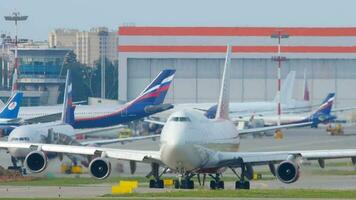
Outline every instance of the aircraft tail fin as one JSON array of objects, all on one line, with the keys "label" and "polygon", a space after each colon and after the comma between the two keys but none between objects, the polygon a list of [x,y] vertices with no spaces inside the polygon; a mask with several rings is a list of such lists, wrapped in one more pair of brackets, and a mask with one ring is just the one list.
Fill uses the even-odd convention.
[{"label": "aircraft tail fin", "polygon": [[228,119],[229,117],[229,111],[230,91],[230,75],[231,55],[231,45],[228,45],[226,55],[224,68],[223,73],[221,86],[219,100],[216,114],[215,119]]},{"label": "aircraft tail fin", "polygon": [[64,123],[72,125],[74,124],[74,111],[75,107],[73,106],[72,95],[72,83],[69,69],[67,72],[64,93],[63,107],[61,120],[63,124]]},{"label": "aircraft tail fin", "polygon": [[[175,73],[176,70],[172,69],[165,69],[160,72],[157,76],[140,94],[134,101],[137,100],[141,100],[146,99],[150,101],[149,104],[156,105],[162,104],[164,100],[169,88],[171,83],[172,83]],[[151,98],[154,97],[156,98]]]},{"label": "aircraft tail fin", "polygon": [[310,101],[310,93],[309,91],[307,78],[306,73],[306,69],[304,69],[304,81],[303,96],[304,94],[303,100],[306,101]]},{"label": "aircraft tail fin", "polygon": [[313,122],[311,126],[313,128],[317,128],[319,123],[327,123],[331,121],[336,119],[336,116],[331,115],[331,113],[333,102],[335,98],[335,93],[329,93],[328,95],[319,107],[319,108],[312,113],[310,117],[311,121]]},{"label": "aircraft tail fin", "polygon": [[329,93],[322,103],[318,108],[318,109],[313,112],[312,115],[322,114],[323,115],[330,115],[332,109],[333,103],[333,102],[335,99],[335,93]]},{"label": "aircraft tail fin", "polygon": [[18,117],[19,110],[22,102],[23,97],[23,93],[21,92],[15,92],[5,105],[0,112],[0,118],[13,119],[19,118]]},{"label": "aircraft tail fin", "polygon": [[[292,98],[294,85],[296,73],[295,71],[290,71],[282,84],[281,93],[280,92],[281,97],[280,99],[282,104],[287,104],[291,102]],[[277,95],[274,100],[276,103],[277,101]]]}]

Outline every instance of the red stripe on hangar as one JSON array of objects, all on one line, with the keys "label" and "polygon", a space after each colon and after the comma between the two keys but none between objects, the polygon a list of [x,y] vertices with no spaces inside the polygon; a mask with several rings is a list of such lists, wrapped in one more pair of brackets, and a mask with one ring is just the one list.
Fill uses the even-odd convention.
[{"label": "red stripe on hangar", "polygon": [[282,33],[286,33],[291,36],[356,36],[356,27],[119,27],[118,35],[123,36],[265,36],[269,36],[278,31],[281,31]]},{"label": "red stripe on hangar", "polygon": [[[116,48],[120,52],[134,52],[151,53],[155,52],[174,53],[226,53],[226,46],[152,46],[130,45],[121,45]],[[356,46],[282,46],[281,49],[282,52],[293,53],[356,53]],[[272,53],[277,52],[278,48],[277,46],[233,46],[231,50],[235,53]]]}]

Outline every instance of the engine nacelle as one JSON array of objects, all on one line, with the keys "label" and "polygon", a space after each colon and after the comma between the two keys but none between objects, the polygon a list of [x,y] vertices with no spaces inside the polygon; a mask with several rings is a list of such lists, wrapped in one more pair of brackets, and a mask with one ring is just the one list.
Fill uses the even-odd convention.
[{"label": "engine nacelle", "polygon": [[27,155],[24,162],[27,169],[28,169],[32,172],[37,173],[39,173],[45,170],[47,166],[48,160],[48,158],[46,154],[42,151],[33,151]]},{"label": "engine nacelle", "polygon": [[111,163],[106,159],[100,158],[96,158],[90,162],[89,167],[89,168],[91,175],[99,179],[104,179],[108,177],[110,175],[111,171]]},{"label": "engine nacelle", "polygon": [[298,164],[292,161],[286,160],[288,161],[284,161],[279,164],[276,170],[276,175],[279,180],[284,183],[288,183],[286,184],[292,183],[298,180],[300,173],[299,168],[300,168]]}]

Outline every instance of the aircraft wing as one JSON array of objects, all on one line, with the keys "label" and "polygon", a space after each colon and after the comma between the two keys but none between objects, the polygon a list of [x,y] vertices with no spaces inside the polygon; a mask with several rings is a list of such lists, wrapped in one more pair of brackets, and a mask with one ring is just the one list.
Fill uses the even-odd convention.
[{"label": "aircraft wing", "polygon": [[114,126],[98,128],[82,129],[75,129],[75,134],[80,134],[87,135],[96,134],[105,133],[109,131],[115,131],[115,130],[119,131],[121,129],[127,128],[127,125],[117,125],[119,126]]},{"label": "aircraft wing", "polygon": [[97,140],[81,142],[82,145],[104,145],[116,143],[123,143],[136,141],[141,140],[151,139],[154,140],[160,137],[160,134],[153,134],[155,135],[138,136],[134,137],[122,138],[111,139],[101,140]]},{"label": "aircraft wing", "polygon": [[143,121],[150,123],[156,124],[159,125],[164,126],[166,122],[155,120],[150,119],[146,119]]},{"label": "aircraft wing", "polygon": [[102,156],[115,159],[142,162],[149,162],[147,163],[156,162],[160,162],[160,151],[151,151],[133,150],[129,150],[110,148],[95,147],[83,146],[61,145],[53,144],[29,143],[0,142],[0,148],[19,148],[36,150],[40,150],[46,152],[54,152],[68,154],[84,155],[95,156]]},{"label": "aircraft wing", "polygon": [[249,163],[253,165],[257,165],[274,163],[278,163],[282,161],[293,159],[316,160],[333,159],[348,158],[352,158],[356,157],[356,149],[339,149],[337,150],[320,150],[286,151],[264,152],[216,152],[215,158],[218,158],[214,161],[218,161],[215,164],[220,167],[236,167],[240,166],[242,162]]},{"label": "aircraft wing", "polygon": [[343,112],[347,111],[356,110],[356,107],[344,107],[340,108],[332,109],[331,113],[332,112],[334,113],[339,112]]},{"label": "aircraft wing", "polygon": [[61,119],[61,117],[62,113],[60,111],[59,113],[55,113],[41,116],[37,117],[23,119],[24,122],[29,124],[38,123],[43,123],[57,121]]},{"label": "aircraft wing", "polygon": [[253,133],[257,133],[267,131],[275,130],[280,129],[293,128],[300,127],[309,126],[313,124],[313,122],[303,122],[305,123],[289,124],[277,126],[272,126],[257,128],[252,128],[248,129],[238,130],[239,134],[240,135],[244,135]]}]

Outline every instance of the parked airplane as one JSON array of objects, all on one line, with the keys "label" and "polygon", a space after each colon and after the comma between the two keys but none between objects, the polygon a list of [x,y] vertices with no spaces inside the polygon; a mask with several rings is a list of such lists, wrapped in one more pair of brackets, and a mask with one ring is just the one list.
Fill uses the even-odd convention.
[{"label": "parked airplane", "polygon": [[[81,130],[76,130],[74,129],[77,122],[74,117],[74,107],[72,104],[72,84],[70,80],[70,76],[68,71],[64,95],[63,108],[61,119],[60,121],[34,124],[20,126],[14,129],[10,134],[7,141],[14,142],[25,142],[46,143],[63,144],[86,145],[92,144],[99,145],[126,141],[126,139],[114,139],[110,140],[94,141],[83,143],[76,141],[75,136],[78,134],[89,134],[108,131],[107,129]],[[80,121],[83,123],[92,123],[89,127],[99,127],[101,123],[106,123],[103,125],[116,125],[126,120],[133,120],[160,111],[162,107],[161,106],[174,75],[175,70],[163,70],[141,94],[135,99],[129,103],[119,111],[108,115],[101,116],[94,122],[91,118],[87,121]],[[19,160],[23,162],[24,159],[30,151],[17,148],[9,148],[9,151],[13,165],[11,168],[18,169],[17,162]],[[157,136],[150,136],[136,137],[131,140],[144,139]]]},{"label": "parked airplane", "polygon": [[[280,123],[283,124],[301,123],[303,122],[312,121],[312,119],[319,119],[324,123],[328,123],[336,119],[336,116],[331,115],[331,113],[333,102],[335,98],[335,93],[330,93],[321,104],[318,109],[310,113],[304,114],[282,114]],[[277,124],[278,120],[278,116],[276,115],[267,115],[265,116],[260,116],[262,117],[257,116],[254,118],[258,119],[262,119],[264,121],[264,125],[267,126],[272,126]],[[315,128],[317,127],[313,127],[311,128]]]},{"label": "parked airplane", "polygon": [[[281,96],[281,105],[283,114],[288,113],[310,112],[312,107],[310,103],[309,96],[309,92],[306,77],[305,75],[304,79],[303,100],[296,100],[292,98],[296,73],[295,71],[291,71],[282,83]],[[236,117],[242,118],[247,117],[251,117],[251,114],[266,115],[276,114],[277,100],[276,96],[273,101],[242,102],[234,102],[230,103],[230,114]],[[214,112],[215,113],[217,109],[216,103],[184,103],[182,104],[174,104],[174,108],[170,110],[160,113],[154,116],[163,119],[167,119],[169,115],[176,111],[193,108],[201,111],[210,113]],[[209,116],[213,118],[215,116]]]},{"label": "parked airplane", "polygon": [[[90,162],[89,170],[93,176],[102,179],[108,177],[111,171],[111,165],[108,159],[111,158],[136,162],[152,163],[152,173],[155,179],[150,181],[150,187],[155,187],[160,188],[164,187],[163,182],[159,173],[159,166],[165,167],[164,173],[169,169],[183,176],[181,180],[176,182],[176,187],[185,188],[189,189],[194,187],[194,183],[191,179],[193,176],[201,174],[209,174],[213,179],[210,183],[211,189],[224,188],[224,183],[221,179],[221,175],[225,169],[229,168],[237,175],[236,188],[250,189],[250,185],[246,178],[252,173],[254,165],[269,165],[271,170],[281,182],[290,183],[294,182],[298,179],[301,159],[318,160],[322,167],[325,159],[356,157],[356,149],[334,150],[288,151],[268,152],[238,152],[239,142],[239,134],[243,133],[248,134],[256,130],[243,130],[246,132],[239,132],[228,118],[229,116],[229,84],[231,47],[229,45],[227,53],[223,75],[216,119],[208,119],[198,111],[194,110],[185,110],[174,113],[170,116],[162,131],[160,151],[155,151],[135,150],[95,147],[89,147],[79,146],[36,143],[0,142],[0,148],[21,148],[25,150],[33,150],[25,159],[25,164],[30,171],[35,172],[41,172],[47,167],[47,153],[59,153],[90,156],[97,157]],[[234,170],[237,168],[242,168],[240,175]],[[290,125],[275,126],[277,128],[285,127]],[[271,129],[271,127],[259,128],[266,130]],[[279,165],[275,169],[275,164]]]},{"label": "parked airplane", "polygon": [[[297,114],[282,114],[280,120],[280,124],[291,124],[295,123],[297,124],[305,122],[311,122],[316,119],[320,119],[320,123],[321,122],[325,124],[330,122],[336,119],[336,116],[330,115],[332,108],[333,102],[335,98],[335,93],[330,93],[321,104],[315,111],[309,113]],[[252,128],[268,126],[274,126],[278,124],[279,119],[278,115],[264,115],[260,116],[253,113],[251,114],[252,116],[242,118],[238,114],[238,112],[236,117],[236,115],[230,113],[230,119],[234,122],[248,122],[247,127]],[[205,114],[208,118],[212,119],[215,118],[216,112],[215,107],[208,110]],[[318,124],[313,124],[314,126]],[[313,127],[311,128],[317,128]]]}]

